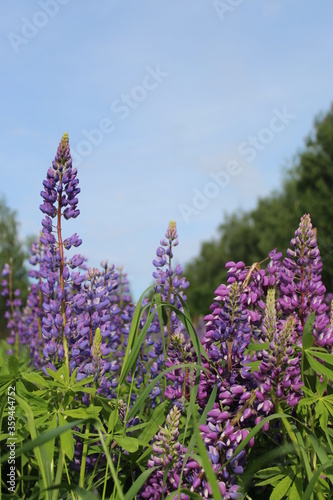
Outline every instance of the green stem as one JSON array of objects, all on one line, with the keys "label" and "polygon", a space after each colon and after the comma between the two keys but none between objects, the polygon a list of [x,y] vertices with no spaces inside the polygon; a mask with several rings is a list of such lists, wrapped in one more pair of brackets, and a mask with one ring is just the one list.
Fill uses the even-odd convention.
[{"label": "green stem", "polygon": [[84,488],[85,471],[86,467],[86,462],[88,450],[88,439],[90,427],[90,426],[89,422],[86,426],[85,433],[82,455],[81,466],[80,472],[79,485],[82,488]]},{"label": "green stem", "polygon": [[105,500],[106,490],[108,474],[108,464],[106,464],[106,469],[104,477],[104,482],[103,489],[102,500]]},{"label": "green stem", "polygon": [[[64,456],[65,454],[61,445],[60,445],[58,461],[57,468],[57,470],[54,484],[57,485],[61,483],[62,476],[64,465]],[[58,498],[59,493],[59,489],[54,489],[52,495],[52,500],[57,500]]]},{"label": "green stem", "polygon": [[[291,441],[294,445],[298,456],[300,461],[301,463],[302,461],[302,456],[299,448],[299,444],[296,436],[293,430],[289,421],[286,417],[281,417],[281,419],[286,430]],[[284,414],[284,412],[278,400],[275,400],[275,407],[278,413]]]},{"label": "green stem", "polygon": [[64,267],[64,248],[63,244],[62,235],[61,219],[62,215],[61,210],[62,206],[61,193],[59,193],[58,198],[57,224],[57,230],[60,259],[59,274],[60,286],[63,294],[63,298],[61,302],[61,312],[63,319],[62,333],[62,337],[64,352],[65,361],[68,372],[69,372],[69,358],[67,338],[66,339],[65,332],[66,318],[65,311],[66,307],[65,296],[65,289],[63,273]]}]

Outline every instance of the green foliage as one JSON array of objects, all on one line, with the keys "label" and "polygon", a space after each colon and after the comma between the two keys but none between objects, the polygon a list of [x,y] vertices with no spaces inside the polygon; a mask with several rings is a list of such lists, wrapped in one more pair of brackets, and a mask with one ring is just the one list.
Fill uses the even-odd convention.
[{"label": "green foliage", "polygon": [[[325,349],[313,346],[309,339],[314,320],[314,315],[310,315],[305,325],[302,349],[302,377],[304,397],[300,400],[293,414],[283,412],[280,403],[275,404],[279,412],[263,419],[249,434],[234,453],[236,454],[245,447],[251,437],[256,436],[256,447],[251,452],[251,460],[242,478],[244,493],[248,493],[250,498],[258,498],[262,494],[270,500],[276,500],[287,499],[292,500],[315,499],[322,500],[329,497],[330,492],[333,491],[333,446],[332,442],[333,390],[328,381],[332,380],[333,354],[328,353]],[[284,438],[283,445],[277,447],[273,440],[267,439],[258,433],[264,424],[277,418],[281,421]],[[264,446],[265,454],[260,451]],[[309,377],[309,366],[311,370],[311,377]]]},{"label": "green foliage", "polygon": [[214,291],[220,283],[225,282],[226,274],[224,266],[229,261],[243,261],[247,265],[263,260],[267,256],[268,252],[276,247],[280,250],[288,248],[291,237],[290,228],[297,227],[300,214],[310,213],[313,226],[317,228],[317,238],[321,253],[323,264],[322,279],[328,291],[333,290],[333,237],[328,233],[333,215],[333,206],[330,202],[333,185],[333,104],[328,113],[320,116],[315,120],[314,129],[306,141],[304,150],[298,154],[291,169],[286,172],[283,184],[279,192],[274,192],[268,197],[259,199],[256,208],[248,212],[239,212],[225,215],[225,219],[218,229],[219,235],[217,239],[202,244],[200,254],[185,267],[185,274],[191,285],[187,293],[190,310],[195,315],[206,314],[212,301]]},{"label": "green foliage", "polygon": [[[103,500],[107,498],[115,499],[134,500],[144,483],[156,468],[146,466],[152,451],[151,439],[165,424],[171,405],[167,400],[153,409],[145,404],[149,393],[158,380],[175,367],[166,368],[150,384],[145,379],[145,389],[140,391],[130,411],[120,418],[123,397],[130,401],[135,386],[128,380],[134,365],[133,353],[139,354],[135,346],[142,343],[143,331],[140,320],[144,311],[150,311],[154,303],[162,311],[169,306],[161,301],[159,294],[153,296],[152,303],[144,306],[140,300],[137,306],[125,362],[122,371],[122,386],[116,400],[109,400],[97,393],[93,375],[77,382],[76,371],[70,374],[65,364],[57,366],[57,371],[33,371],[27,364],[27,360],[5,355],[6,343],[2,345],[0,352],[0,423],[2,434],[0,442],[1,464],[6,465],[9,455],[6,443],[9,436],[8,430],[10,411],[6,405],[9,390],[15,386],[16,422],[16,467],[19,472],[16,491],[10,498],[62,499]],[[333,390],[330,384],[333,373],[333,354],[313,344],[310,337],[313,328],[314,316],[310,315],[305,325],[302,351],[302,376],[304,396],[294,411],[275,402],[277,412],[261,420],[240,443],[234,453],[234,457],[243,449],[247,449],[248,459],[244,473],[239,477],[244,499],[266,498],[270,500],[295,499],[322,500],[328,498],[333,486],[333,432],[331,423],[333,415]],[[200,372],[207,369],[199,364],[184,363],[177,365],[194,371],[196,376],[189,400],[185,402],[186,410],[179,427],[179,440],[187,449],[184,465],[191,455],[203,468],[211,486],[214,500],[221,498],[217,481],[198,427],[204,422],[216,399],[217,387],[215,383],[205,410],[200,412],[196,402]],[[183,312],[172,308],[191,333],[198,359],[203,358],[186,305]],[[82,443],[82,455],[79,472],[70,469],[69,464],[74,459],[74,447],[77,437]],[[281,444],[262,430],[268,422],[284,436]],[[93,454],[98,457],[94,471],[86,471],[86,460]],[[249,352],[258,352],[268,347],[265,343],[249,345]],[[132,428],[126,425],[129,420],[140,413],[140,423]],[[185,493],[191,498],[202,498],[197,494],[179,486],[178,493]],[[83,393],[90,394],[90,405],[82,405],[80,397]],[[255,436],[255,447],[248,450],[248,443]],[[150,325],[150,313],[147,317]],[[4,486],[4,474],[1,479]]]},{"label": "green foliage", "polygon": [[[154,304],[161,313],[161,318],[165,316],[164,311],[169,305],[162,302],[160,294],[152,296],[152,302],[143,306],[141,297],[135,311],[123,366],[117,400],[109,400],[97,393],[93,375],[77,382],[76,369],[71,375],[66,364],[58,364],[56,372],[50,369],[35,371],[28,364],[28,358],[20,360],[12,355],[6,356],[7,345],[3,342],[0,352],[0,395],[1,399],[0,422],[3,437],[0,441],[0,463],[6,467],[9,455],[6,444],[9,437],[8,426],[10,412],[7,405],[8,389],[15,387],[15,402],[16,470],[22,472],[17,478],[16,491],[11,498],[54,500],[58,498],[69,499],[81,499],[116,498],[129,500],[134,499],[144,483],[155,468],[147,468],[147,462],[152,452],[151,439],[165,423],[172,404],[167,400],[153,409],[146,404],[149,393],[159,380],[164,378],[166,373],[172,371],[174,367],[167,368],[148,384],[149,374],[144,382],[145,389],[139,392],[129,380],[134,370],[141,346],[156,311],[152,309]],[[187,402],[187,422],[182,424],[180,439],[185,443],[189,440],[197,426],[195,402],[202,365],[186,363],[178,365],[198,373],[191,397],[191,403]],[[183,312],[173,308],[192,336],[198,359],[204,351],[196,335],[185,305]],[[75,441],[78,437],[82,443],[82,454],[79,472],[71,470],[68,464],[74,460]],[[135,403],[120,419],[119,408],[123,408],[123,399],[130,402],[133,391],[137,393]],[[87,458],[93,454],[98,457],[94,472],[86,472]],[[127,428],[127,421],[139,414],[141,424]],[[81,399],[82,393],[90,395],[90,405],[82,405]],[[188,449],[196,451],[196,440],[192,439]],[[148,313],[143,327],[141,319],[144,312]],[[98,339],[96,340],[95,350],[98,356]],[[7,485],[2,475],[2,486]],[[213,398],[205,414],[213,403]],[[102,453],[106,459],[101,460]]]}]

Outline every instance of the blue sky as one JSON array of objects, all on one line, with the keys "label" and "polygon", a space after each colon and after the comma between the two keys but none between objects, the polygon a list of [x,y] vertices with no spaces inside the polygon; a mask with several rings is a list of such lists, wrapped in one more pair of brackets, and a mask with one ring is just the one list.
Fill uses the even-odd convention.
[{"label": "blue sky", "polygon": [[332,99],[333,68],[331,62],[333,34],[331,27],[333,7],[331,0],[322,0],[318,3],[301,0],[178,0],[158,1],[101,0],[97,2],[73,0],[12,0],[1,4],[1,94],[0,193],[4,193],[10,207],[18,211],[21,237],[39,232],[41,217],[39,209],[41,184],[54,157],[63,132],[67,131],[78,169],[81,189],[79,201],[80,217],[65,227],[66,236],[76,231],[84,241],[80,251],[96,266],[103,258],[122,266],[129,275],[135,299],[151,283],[155,251],[171,219],[177,220],[180,243],[176,253],[176,261],[184,264],[199,253],[201,241],[213,238],[226,212],[254,207],[259,196],[265,196],[280,186],[283,168],[290,165],[296,152],[300,150],[317,114],[328,110]]}]

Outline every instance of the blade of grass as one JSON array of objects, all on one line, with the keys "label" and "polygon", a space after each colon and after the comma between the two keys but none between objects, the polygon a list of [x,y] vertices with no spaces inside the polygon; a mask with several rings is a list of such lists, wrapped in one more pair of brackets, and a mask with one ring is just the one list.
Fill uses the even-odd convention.
[{"label": "blade of grass", "polygon": [[191,398],[190,403],[192,406],[192,416],[194,429],[194,433],[196,437],[197,445],[199,450],[200,456],[204,470],[213,494],[214,500],[222,500],[222,496],[218,484],[217,479],[210,460],[203,440],[201,436],[198,423],[196,419],[195,414],[194,402]]},{"label": "blade of grass", "polygon": [[124,499],[127,500],[135,500],[137,494],[143,485],[147,480],[152,473],[152,472],[158,468],[158,466],[155,466],[144,471],[136,480],[131,487],[126,493]]},{"label": "blade of grass", "polygon": [[[43,484],[46,491],[46,496],[47,500],[52,500],[52,497],[50,493],[47,489],[52,486],[51,463],[44,445],[34,446],[34,452],[42,477]],[[26,414],[28,422],[28,426],[29,430],[32,440],[37,439],[37,432],[35,426],[33,413],[29,405],[22,399],[17,395],[15,397],[18,403],[23,410]]]},{"label": "blade of grass", "polygon": [[125,500],[125,498],[121,485],[119,481],[118,476],[108,449],[105,443],[104,437],[102,433],[99,424],[97,427],[97,431],[99,435],[100,439],[107,461],[109,467],[111,472],[115,487],[118,493],[118,497],[116,497],[120,500]]},{"label": "blade of grass", "polygon": [[205,368],[200,365],[192,363],[182,363],[167,368],[165,369],[147,385],[135,402],[127,416],[127,420],[135,416],[138,412],[141,406],[153,388],[160,379],[167,373],[176,369],[181,368],[189,367],[190,368],[195,368],[199,370],[205,370]]}]

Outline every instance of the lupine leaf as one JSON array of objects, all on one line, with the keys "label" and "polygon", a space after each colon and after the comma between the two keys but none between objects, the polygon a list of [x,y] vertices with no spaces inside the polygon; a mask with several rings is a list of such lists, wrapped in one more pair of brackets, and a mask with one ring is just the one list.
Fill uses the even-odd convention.
[{"label": "lupine leaf", "polygon": [[133,453],[138,450],[139,446],[146,446],[146,442],[141,440],[137,438],[127,436],[123,437],[118,435],[113,435],[113,438],[117,443],[120,446],[125,450],[131,453]]},{"label": "lupine leaf", "polygon": [[43,387],[49,387],[48,380],[37,373],[32,372],[26,373],[26,372],[22,374],[22,378],[36,385],[36,386],[40,388]]},{"label": "lupine leaf", "polygon": [[[66,430],[66,431],[61,433],[60,436],[61,445],[65,453],[71,461],[73,459],[74,455],[74,447],[75,441],[73,435],[73,433],[71,429]],[[65,426],[67,422],[66,421],[63,416],[59,413],[58,412],[59,424],[61,426]]]},{"label": "lupine leaf", "polygon": [[323,380],[321,380],[318,378],[317,377],[317,382],[316,387],[318,396],[321,398],[326,390],[328,382],[328,378],[326,377],[324,377]]},{"label": "lupine leaf", "polygon": [[115,408],[115,409],[111,411],[108,422],[108,433],[111,433],[115,427],[118,421],[119,417],[119,412],[117,408]]},{"label": "lupine leaf", "polygon": [[297,476],[294,480],[289,492],[289,495],[288,500],[302,500],[303,496],[303,479]]},{"label": "lupine leaf", "polygon": [[320,400],[316,403],[315,408],[315,412],[317,416],[319,419],[321,426],[324,431],[327,429],[328,417],[328,412],[322,400]]},{"label": "lupine leaf", "polygon": [[326,363],[333,366],[333,354],[330,354],[325,351],[324,354],[322,351],[317,348],[313,348],[308,350],[308,354],[311,354],[318,358],[322,360]]},{"label": "lupine leaf", "polygon": [[8,360],[8,367],[10,374],[15,376],[18,374],[19,370],[19,362],[17,358],[13,355],[9,355]]},{"label": "lupine leaf", "polygon": [[322,375],[328,377],[328,379],[333,380],[333,370],[328,369],[327,367],[315,359],[310,355],[306,353],[306,356],[309,363],[313,370],[320,375]]},{"label": "lupine leaf", "polygon": [[285,496],[290,488],[290,487],[292,483],[292,478],[288,475],[283,478],[273,490],[269,498],[269,500],[281,500],[286,497]]}]

